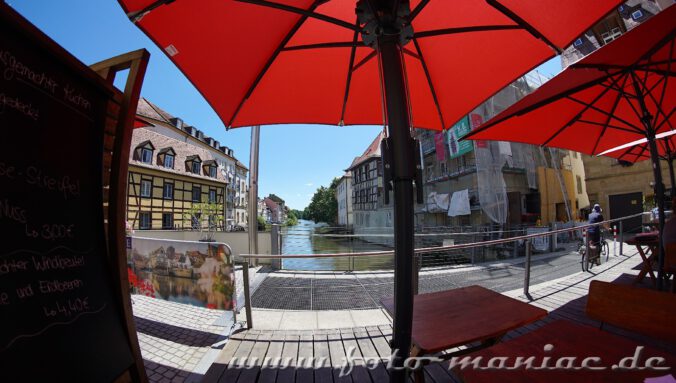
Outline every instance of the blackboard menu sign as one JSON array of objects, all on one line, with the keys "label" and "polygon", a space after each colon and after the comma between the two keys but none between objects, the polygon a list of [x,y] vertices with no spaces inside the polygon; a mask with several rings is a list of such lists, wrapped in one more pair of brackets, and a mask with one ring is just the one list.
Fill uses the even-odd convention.
[{"label": "blackboard menu sign", "polygon": [[104,230],[102,184],[103,133],[107,102],[113,93],[84,66],[0,2],[0,239],[0,381],[41,382],[74,381],[93,382],[112,381],[134,363],[129,342],[123,326],[123,316],[114,296]]}]

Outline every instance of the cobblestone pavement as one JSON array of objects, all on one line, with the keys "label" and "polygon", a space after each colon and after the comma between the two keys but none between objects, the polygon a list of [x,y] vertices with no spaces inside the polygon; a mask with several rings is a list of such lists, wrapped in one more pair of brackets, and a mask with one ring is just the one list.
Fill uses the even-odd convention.
[{"label": "cobblestone pavement", "polygon": [[[363,271],[349,272],[280,270],[268,273],[252,295],[252,307],[258,309],[285,310],[338,310],[375,309],[379,308],[381,299],[393,295],[393,273],[389,271]],[[479,285],[500,292],[523,288],[524,278],[524,257],[473,265],[465,265],[422,269],[419,278],[419,292],[424,293],[440,291],[472,285]],[[530,272],[530,284],[536,284],[567,276],[581,271],[577,242],[562,244],[566,249],[555,253],[533,254]],[[610,262],[616,261],[611,257]]]},{"label": "cobblestone pavement", "polygon": [[202,308],[190,305],[171,302],[139,295],[132,295],[134,317],[137,328],[137,332],[147,374],[151,382],[198,382],[208,368],[219,349],[211,346],[225,340],[230,330],[230,325],[219,319],[223,316],[225,311]]}]

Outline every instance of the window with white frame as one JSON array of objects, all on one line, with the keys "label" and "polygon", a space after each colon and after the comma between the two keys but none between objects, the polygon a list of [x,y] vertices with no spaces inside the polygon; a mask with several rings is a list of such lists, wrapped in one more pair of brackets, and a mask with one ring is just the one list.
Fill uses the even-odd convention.
[{"label": "window with white frame", "polygon": [[140,196],[143,197],[151,197],[152,193],[152,181],[148,180],[141,180],[140,189]]},{"label": "window with white frame", "polygon": [[163,164],[165,168],[173,169],[174,165],[174,155],[168,154],[167,153],[164,157],[164,159]]},{"label": "window with white frame", "polygon": [[144,163],[151,164],[152,162],[154,147],[150,141],[144,141],[137,146],[134,152],[134,159]]},{"label": "window with white frame", "polygon": [[173,199],[174,197],[174,184],[172,183],[165,183],[163,186],[163,198],[166,199]]}]

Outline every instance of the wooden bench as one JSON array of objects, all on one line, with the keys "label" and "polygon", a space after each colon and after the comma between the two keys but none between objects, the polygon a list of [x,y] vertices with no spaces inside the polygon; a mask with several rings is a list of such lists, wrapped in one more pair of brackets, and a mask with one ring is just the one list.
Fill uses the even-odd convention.
[{"label": "wooden bench", "polygon": [[594,280],[590,285],[586,309],[586,314],[591,318],[648,336],[657,339],[676,342],[676,295],[670,293],[599,281]]}]

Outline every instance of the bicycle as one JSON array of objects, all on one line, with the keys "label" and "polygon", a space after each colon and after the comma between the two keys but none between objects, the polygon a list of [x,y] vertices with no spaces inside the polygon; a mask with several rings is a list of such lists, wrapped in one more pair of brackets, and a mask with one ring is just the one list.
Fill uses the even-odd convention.
[{"label": "bicycle", "polygon": [[589,271],[595,264],[600,265],[603,260],[607,262],[610,254],[608,240],[607,242],[606,236],[607,230],[601,229],[601,239],[599,243],[595,248],[596,248],[598,252],[594,257],[589,257],[587,252],[586,243],[582,242],[579,252],[581,256],[581,267],[583,272]]}]

